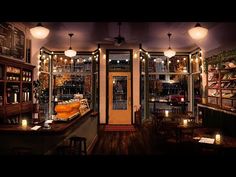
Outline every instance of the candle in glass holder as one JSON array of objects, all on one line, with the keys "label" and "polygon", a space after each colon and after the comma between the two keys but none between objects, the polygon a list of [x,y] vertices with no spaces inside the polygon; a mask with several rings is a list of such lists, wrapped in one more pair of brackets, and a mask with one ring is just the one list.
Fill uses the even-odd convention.
[{"label": "candle in glass holder", "polygon": [[220,134],[217,133],[215,137],[216,144],[220,144],[221,140],[221,138]]},{"label": "candle in glass holder", "polygon": [[28,120],[24,119],[22,121],[22,127],[25,127],[23,128],[27,127],[27,121]]},{"label": "candle in glass holder", "polygon": [[165,117],[168,117],[169,115],[169,111],[167,110],[165,110]]},{"label": "candle in glass holder", "polygon": [[184,119],[183,121],[183,125],[186,126],[187,126],[187,119]]}]

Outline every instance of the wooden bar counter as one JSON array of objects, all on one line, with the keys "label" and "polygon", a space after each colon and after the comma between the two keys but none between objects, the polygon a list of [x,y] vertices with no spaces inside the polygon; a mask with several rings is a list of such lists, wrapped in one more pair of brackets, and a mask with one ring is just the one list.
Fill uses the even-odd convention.
[{"label": "wooden bar counter", "polygon": [[202,123],[204,127],[213,128],[218,128],[224,134],[228,136],[231,136],[236,137],[236,112],[229,111],[215,106],[204,104],[198,104],[198,117],[202,119]]},{"label": "wooden bar counter", "polygon": [[37,130],[32,130],[33,125],[30,125],[24,128],[20,125],[0,125],[0,142],[1,140],[0,149],[0,155],[11,154],[13,153],[13,149],[18,148],[26,148],[31,149],[31,153],[37,155],[42,155],[53,154],[56,147],[64,142],[64,141],[72,136],[78,136],[85,137],[87,141],[87,149],[88,153],[91,151],[97,139],[97,135],[98,117],[93,115],[93,111],[91,110],[81,116],[79,115],[73,119],[66,122],[53,121],[50,125],[51,129],[44,129],[43,124],[39,124],[41,128]]}]

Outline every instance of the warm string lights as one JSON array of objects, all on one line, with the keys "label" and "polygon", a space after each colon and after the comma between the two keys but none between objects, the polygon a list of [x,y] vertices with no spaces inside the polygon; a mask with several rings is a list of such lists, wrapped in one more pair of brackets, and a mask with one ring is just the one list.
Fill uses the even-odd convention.
[{"label": "warm string lights", "polygon": [[142,49],[139,49],[140,55],[140,59],[142,62],[146,62],[144,61],[152,56],[147,52]]}]

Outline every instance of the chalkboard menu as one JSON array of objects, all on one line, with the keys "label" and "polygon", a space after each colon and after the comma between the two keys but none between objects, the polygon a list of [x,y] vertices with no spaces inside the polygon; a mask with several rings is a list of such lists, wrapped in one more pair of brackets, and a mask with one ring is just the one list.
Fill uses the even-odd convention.
[{"label": "chalkboard menu", "polygon": [[24,60],[24,56],[25,40],[25,35],[23,31],[22,31],[10,24],[5,22],[0,22],[0,55],[3,55],[12,57],[16,59],[23,60]]}]

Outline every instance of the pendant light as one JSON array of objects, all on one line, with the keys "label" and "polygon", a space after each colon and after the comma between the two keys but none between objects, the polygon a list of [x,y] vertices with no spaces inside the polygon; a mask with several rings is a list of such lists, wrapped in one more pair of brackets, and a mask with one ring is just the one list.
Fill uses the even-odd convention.
[{"label": "pendant light", "polygon": [[169,41],[169,47],[165,52],[164,50],[164,55],[169,58],[173,57],[174,55],[175,57],[176,52],[175,51],[171,49],[170,44],[170,38],[172,34],[170,33],[166,34],[168,35]]},{"label": "pendant light", "polygon": [[43,24],[39,23],[38,22],[37,26],[30,29],[30,32],[34,38],[39,39],[43,39],[47,37],[50,31],[48,30],[50,29],[48,29],[41,25]]},{"label": "pendant light", "polygon": [[67,34],[69,35],[70,39],[70,45],[69,49],[64,52],[65,56],[72,57],[76,56],[76,51],[72,49],[71,44],[71,37],[75,34],[72,33]]},{"label": "pendant light", "polygon": [[194,28],[189,29],[188,32],[191,37],[192,38],[196,40],[200,40],[204,38],[205,38],[208,33],[208,29],[204,28],[199,24],[201,23],[197,23]]}]

